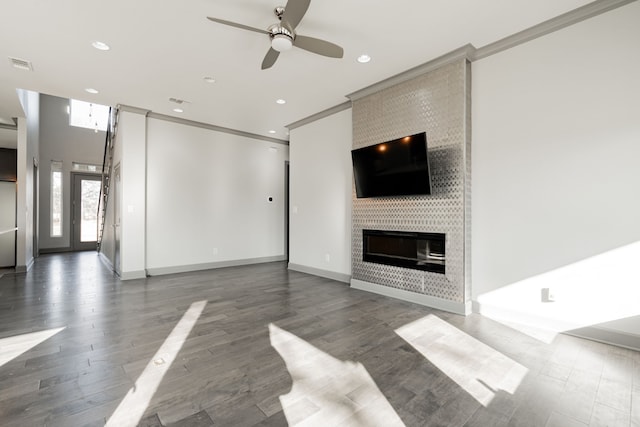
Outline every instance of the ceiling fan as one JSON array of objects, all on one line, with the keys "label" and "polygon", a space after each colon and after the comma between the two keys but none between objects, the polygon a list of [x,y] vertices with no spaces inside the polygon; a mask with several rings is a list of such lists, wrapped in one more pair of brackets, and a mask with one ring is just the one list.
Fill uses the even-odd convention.
[{"label": "ceiling fan", "polygon": [[289,0],[286,7],[275,7],[274,12],[279,22],[270,26],[267,30],[263,30],[245,25],[211,17],[206,17],[211,21],[243,29],[269,35],[271,42],[271,46],[264,59],[261,67],[263,70],[272,67],[278,58],[280,52],[288,50],[293,46],[321,55],[334,58],[343,58],[343,48],[337,45],[321,39],[299,35],[294,31],[307,11],[311,0]]}]

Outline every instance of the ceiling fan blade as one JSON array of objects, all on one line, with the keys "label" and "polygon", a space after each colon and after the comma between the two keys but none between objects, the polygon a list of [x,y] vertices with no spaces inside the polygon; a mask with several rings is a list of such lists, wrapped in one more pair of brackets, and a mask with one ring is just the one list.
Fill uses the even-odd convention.
[{"label": "ceiling fan blade", "polygon": [[320,39],[298,35],[296,35],[293,45],[297,47],[320,55],[335,58],[342,58],[344,53],[343,48],[337,45]]},{"label": "ceiling fan blade", "polygon": [[285,11],[281,19],[290,25],[290,30],[294,30],[297,26],[307,11],[310,4],[310,0],[289,0],[285,7]]},{"label": "ceiling fan blade", "polygon": [[259,29],[241,24],[216,18],[211,17],[207,17],[207,19],[211,20],[211,21],[243,29],[264,34],[269,34],[269,32],[265,30]]},{"label": "ceiling fan blade", "polygon": [[262,63],[261,69],[264,70],[269,68],[273,66],[279,56],[280,52],[272,48],[270,48],[265,57]]}]

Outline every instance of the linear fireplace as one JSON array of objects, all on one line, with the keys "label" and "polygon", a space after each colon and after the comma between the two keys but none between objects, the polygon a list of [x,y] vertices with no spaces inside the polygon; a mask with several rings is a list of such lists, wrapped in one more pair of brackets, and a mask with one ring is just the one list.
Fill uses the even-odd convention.
[{"label": "linear fireplace", "polygon": [[396,266],[445,274],[446,257],[445,250],[445,233],[430,233],[370,230],[363,229],[363,261]]}]

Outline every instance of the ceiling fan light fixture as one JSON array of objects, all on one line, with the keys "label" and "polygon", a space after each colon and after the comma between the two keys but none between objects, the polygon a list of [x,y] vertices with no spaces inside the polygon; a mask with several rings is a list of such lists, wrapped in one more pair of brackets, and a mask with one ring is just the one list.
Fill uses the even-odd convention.
[{"label": "ceiling fan light fixture", "polygon": [[277,34],[272,37],[271,45],[273,49],[279,52],[283,52],[291,49],[293,45],[293,39],[288,36],[284,34]]}]

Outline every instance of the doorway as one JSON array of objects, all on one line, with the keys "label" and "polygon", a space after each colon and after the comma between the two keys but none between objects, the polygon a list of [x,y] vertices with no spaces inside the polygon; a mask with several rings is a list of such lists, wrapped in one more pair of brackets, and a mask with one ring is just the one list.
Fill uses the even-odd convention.
[{"label": "doorway", "polygon": [[33,215],[33,234],[32,255],[35,260],[39,255],[39,165],[37,159],[33,157],[33,205],[32,209]]},{"label": "doorway", "polygon": [[0,268],[13,268],[16,264],[16,216],[17,196],[16,183],[9,181],[0,181]]},{"label": "doorway", "polygon": [[98,229],[98,208],[101,184],[101,177],[96,175],[86,174],[72,173],[72,186],[71,190],[72,197],[71,210],[72,214],[71,239],[71,246],[73,251],[96,250]]}]

